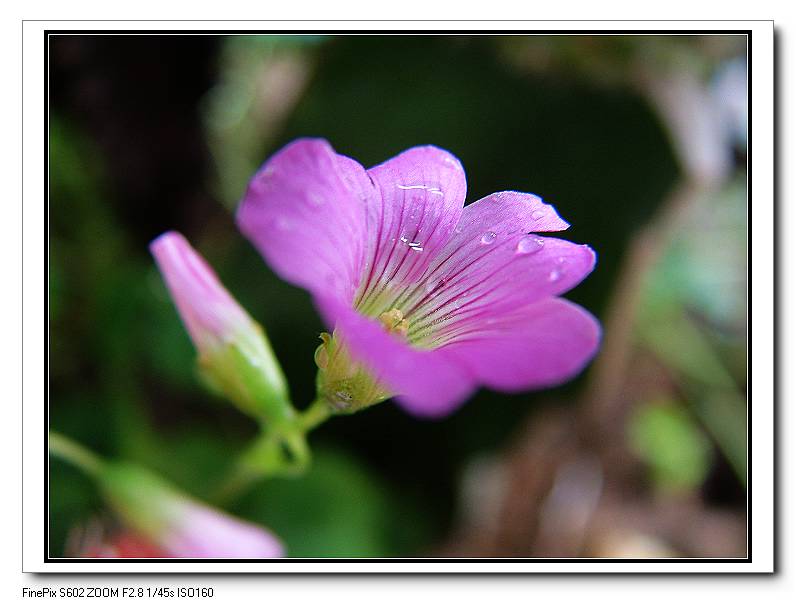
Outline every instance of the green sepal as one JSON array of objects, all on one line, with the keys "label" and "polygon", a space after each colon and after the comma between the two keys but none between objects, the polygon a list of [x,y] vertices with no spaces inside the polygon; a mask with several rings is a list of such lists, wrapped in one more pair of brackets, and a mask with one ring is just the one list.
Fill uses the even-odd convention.
[{"label": "green sepal", "polygon": [[241,410],[262,424],[277,431],[291,431],[295,429],[296,415],[288,396],[288,390],[285,378],[264,335],[258,334],[218,345],[198,356],[198,364],[202,377],[211,389],[223,395]]},{"label": "green sepal", "polygon": [[363,365],[354,361],[336,334],[321,333],[322,344],[315,351],[315,362],[319,369],[316,381],[318,397],[323,399],[332,412],[340,414],[350,414],[386,400],[391,395]]},{"label": "green sepal", "polygon": [[106,462],[96,476],[98,484],[107,502],[126,525],[143,535],[156,539],[163,531],[167,530],[185,504],[191,504],[191,499],[171,484],[149,470],[134,464],[125,462]]}]

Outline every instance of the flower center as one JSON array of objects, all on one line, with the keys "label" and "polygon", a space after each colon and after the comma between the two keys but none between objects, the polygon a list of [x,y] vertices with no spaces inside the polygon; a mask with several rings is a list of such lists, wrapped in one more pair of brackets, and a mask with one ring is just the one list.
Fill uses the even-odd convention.
[{"label": "flower center", "polygon": [[405,338],[408,333],[409,323],[404,317],[402,311],[396,308],[394,308],[381,314],[378,318],[379,320],[387,331]]},{"label": "flower center", "polygon": [[466,298],[466,294],[449,296],[450,292],[443,294],[447,288],[443,279],[432,281],[427,280],[409,285],[405,288],[384,286],[366,296],[360,296],[354,303],[354,308],[361,314],[380,323],[384,330],[419,350],[430,350],[439,345],[438,339],[440,327],[455,315]]}]

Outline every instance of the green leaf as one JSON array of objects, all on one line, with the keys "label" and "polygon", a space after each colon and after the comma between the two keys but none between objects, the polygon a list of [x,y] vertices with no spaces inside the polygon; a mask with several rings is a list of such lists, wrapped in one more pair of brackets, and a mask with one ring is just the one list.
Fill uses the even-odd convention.
[{"label": "green leaf", "polygon": [[655,485],[665,491],[678,491],[696,488],[702,483],[709,469],[711,446],[705,435],[701,432],[698,425],[685,409],[674,401],[666,400],[640,406],[630,420],[628,432],[631,448],[649,466]]},{"label": "green leaf", "polygon": [[234,511],[238,515],[269,527],[285,542],[291,557],[385,557],[415,553],[428,530],[422,515],[406,501],[393,496],[379,480],[355,460],[339,451],[321,448],[316,451],[312,469],[300,479],[281,479],[265,482],[243,498]]},{"label": "green leaf", "polygon": [[719,392],[712,394],[696,406],[697,414],[733,468],[740,481],[746,486],[747,480],[747,431],[746,404],[743,398],[736,394],[731,394]]}]

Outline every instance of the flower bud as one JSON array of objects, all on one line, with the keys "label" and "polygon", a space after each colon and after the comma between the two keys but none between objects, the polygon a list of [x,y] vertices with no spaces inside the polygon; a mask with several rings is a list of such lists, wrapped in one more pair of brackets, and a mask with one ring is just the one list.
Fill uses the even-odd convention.
[{"label": "flower bud", "polygon": [[284,556],[284,548],[277,538],[262,527],[236,518],[193,499],[148,470],[127,463],[106,463],[97,477],[106,500],[127,527],[169,557],[190,558],[271,558]]},{"label": "flower bud", "polygon": [[246,312],[223,286],[213,271],[182,235],[176,232],[167,232],[153,241],[150,249],[162,274],[182,320],[198,352],[198,361],[204,375],[210,385],[226,396],[242,410],[259,419],[265,419],[277,427],[291,420],[293,411],[288,400],[287,383],[266,336],[261,328]]}]

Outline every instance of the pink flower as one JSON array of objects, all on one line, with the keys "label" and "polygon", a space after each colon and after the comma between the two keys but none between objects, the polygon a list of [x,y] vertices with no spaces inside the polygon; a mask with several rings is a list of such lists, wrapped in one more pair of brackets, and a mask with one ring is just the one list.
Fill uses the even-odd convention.
[{"label": "pink flower", "polygon": [[[595,266],[595,254],[589,247],[529,233],[566,230],[568,224],[536,195],[508,191],[495,193],[463,208],[466,190],[465,175],[460,162],[448,152],[432,146],[415,147],[367,171],[358,162],[336,153],[324,139],[302,139],[292,142],[270,158],[252,180],[237,212],[238,225],[275,271],[285,279],[310,291],[322,316],[334,332],[334,340],[324,339],[326,351],[318,360],[322,370],[341,350],[405,407],[417,415],[438,416],[450,412],[480,385],[510,393],[560,384],[576,375],[596,353],[601,327],[590,313],[558,296],[578,284]],[[336,392],[346,402],[352,394],[343,386]],[[349,369],[350,382],[360,375]],[[384,396],[373,390],[373,402]]]},{"label": "pink flower", "polygon": [[167,557],[186,558],[271,558],[284,556],[284,548],[278,539],[265,528],[237,518],[194,499],[146,469],[128,463],[108,463],[98,475],[104,496],[121,520],[136,537]]},{"label": "pink flower", "polygon": [[283,546],[273,535],[261,527],[199,504],[183,505],[179,512],[178,521],[171,530],[164,532],[160,540],[161,547],[173,557],[188,558],[267,558],[284,557],[285,553]]}]

